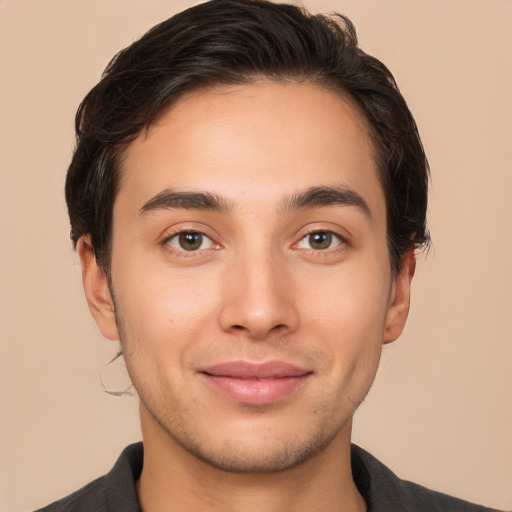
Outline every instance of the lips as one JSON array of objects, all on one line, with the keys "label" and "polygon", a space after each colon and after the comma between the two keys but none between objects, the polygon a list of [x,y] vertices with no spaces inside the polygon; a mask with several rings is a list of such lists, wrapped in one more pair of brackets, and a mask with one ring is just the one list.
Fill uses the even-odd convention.
[{"label": "lips", "polygon": [[279,402],[293,394],[297,389],[303,385],[313,372],[282,361],[275,361],[259,364],[254,364],[242,361],[223,363],[202,369],[200,373],[212,388],[226,397],[243,404],[254,405],[267,405]]}]

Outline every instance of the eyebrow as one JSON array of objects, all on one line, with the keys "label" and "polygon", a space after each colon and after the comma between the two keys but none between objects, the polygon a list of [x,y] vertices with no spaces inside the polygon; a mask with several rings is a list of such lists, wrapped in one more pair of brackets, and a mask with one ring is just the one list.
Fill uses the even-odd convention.
[{"label": "eyebrow", "polygon": [[293,195],[284,203],[284,212],[288,211],[326,207],[336,205],[356,207],[371,220],[372,216],[368,204],[360,194],[353,190],[344,186],[339,186],[329,187],[313,187],[299,193]]},{"label": "eyebrow", "polygon": [[[284,213],[300,210],[319,208],[338,205],[356,207],[371,220],[371,211],[367,203],[361,195],[355,191],[344,186],[325,186],[310,188],[286,198],[280,210]],[[234,208],[234,204],[222,197],[208,192],[180,192],[170,189],[165,189],[146,202],[139,211],[140,215],[159,210],[176,209],[192,209],[217,212],[227,214]]]},{"label": "eyebrow", "polygon": [[165,189],[145,203],[140,210],[139,215],[158,210],[175,209],[193,209],[219,212],[222,213],[229,213],[233,207],[225,198],[206,192],[177,192],[170,189]]}]

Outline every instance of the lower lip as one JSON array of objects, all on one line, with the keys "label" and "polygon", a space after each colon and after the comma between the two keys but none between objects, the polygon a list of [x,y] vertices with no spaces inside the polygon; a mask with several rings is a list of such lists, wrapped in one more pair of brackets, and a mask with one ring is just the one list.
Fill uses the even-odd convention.
[{"label": "lower lip", "polygon": [[253,380],[203,374],[212,387],[224,395],[240,403],[251,405],[269,405],[280,401],[286,398],[295,392],[311,375],[310,373],[299,376],[288,377],[266,380]]}]

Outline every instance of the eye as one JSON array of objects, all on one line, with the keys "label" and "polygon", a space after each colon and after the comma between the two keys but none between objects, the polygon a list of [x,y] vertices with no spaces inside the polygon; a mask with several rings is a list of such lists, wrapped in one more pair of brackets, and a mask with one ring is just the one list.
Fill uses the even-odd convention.
[{"label": "eye", "polygon": [[343,241],[340,236],[331,232],[327,231],[316,231],[306,235],[301,239],[297,245],[298,248],[303,249],[309,249],[321,251],[323,250],[332,249],[341,245]]},{"label": "eye", "polygon": [[185,232],[180,232],[168,238],[165,243],[173,248],[177,250],[190,252],[204,250],[212,248],[214,245],[213,241],[207,236],[199,232],[189,231],[183,231]]}]

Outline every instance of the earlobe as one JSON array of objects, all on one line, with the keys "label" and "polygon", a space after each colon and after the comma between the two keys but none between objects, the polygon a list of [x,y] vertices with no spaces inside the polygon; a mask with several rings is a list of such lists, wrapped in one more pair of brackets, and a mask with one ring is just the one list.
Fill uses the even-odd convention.
[{"label": "earlobe", "polygon": [[90,239],[91,238],[87,235],[78,240],[77,251],[82,267],[82,279],[85,293],[89,308],[101,332],[106,338],[114,341],[119,339],[114,310],[114,303],[112,299],[108,284],[107,276],[103,270],[98,265]]},{"label": "earlobe", "polygon": [[394,279],[390,296],[390,303],[386,317],[383,340],[384,344],[392,342],[400,336],[405,326],[409,312],[411,283],[414,275],[416,263],[414,248],[413,246],[404,256],[401,269]]}]

